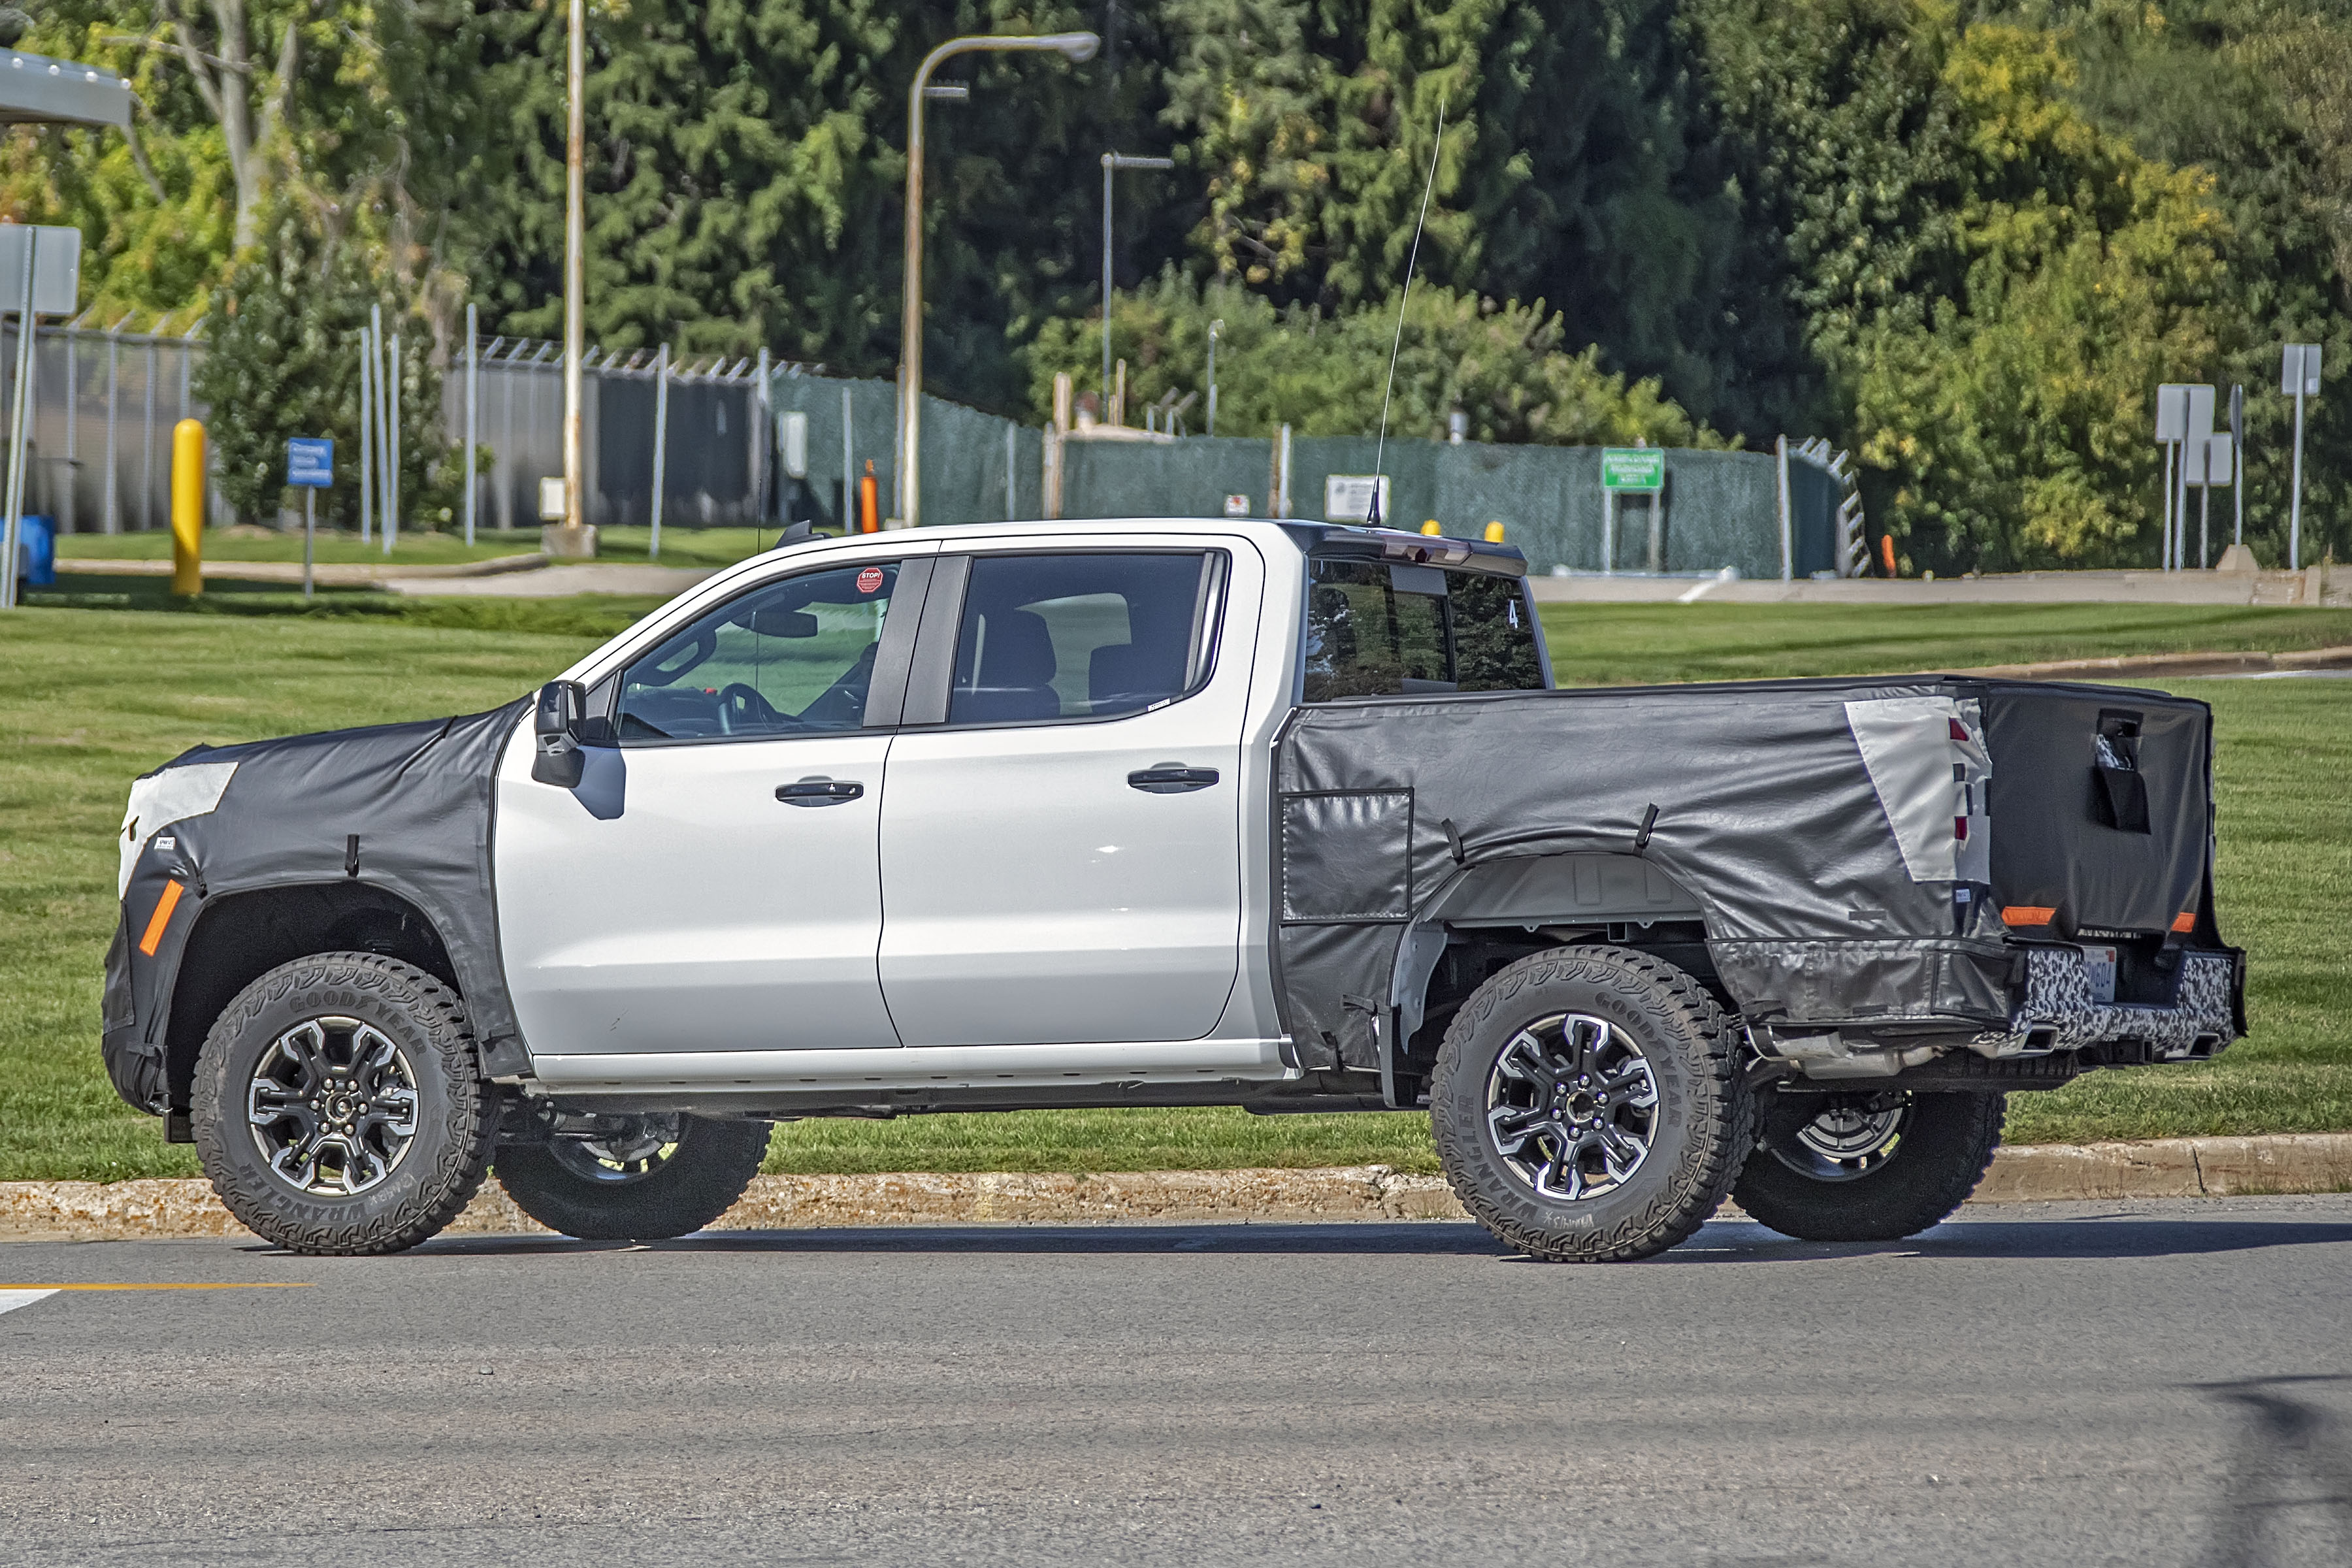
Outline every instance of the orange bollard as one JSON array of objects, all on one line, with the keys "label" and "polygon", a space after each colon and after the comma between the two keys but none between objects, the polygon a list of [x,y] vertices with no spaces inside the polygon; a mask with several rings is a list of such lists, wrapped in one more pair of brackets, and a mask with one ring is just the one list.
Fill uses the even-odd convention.
[{"label": "orange bollard", "polygon": [[205,433],[203,422],[188,417],[178,422],[173,428],[170,490],[173,557],[173,595],[195,597],[203,592],[201,563],[205,482]]},{"label": "orange bollard", "polygon": [[865,464],[865,474],[858,479],[856,531],[869,534],[880,531],[878,507],[878,483],[874,471],[873,459],[867,458]]}]

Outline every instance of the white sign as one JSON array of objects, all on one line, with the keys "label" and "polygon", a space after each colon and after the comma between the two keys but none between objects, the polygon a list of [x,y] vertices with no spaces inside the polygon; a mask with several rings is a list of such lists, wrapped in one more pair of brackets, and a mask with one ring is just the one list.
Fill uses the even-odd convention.
[{"label": "white sign", "polygon": [[35,272],[33,309],[36,315],[73,316],[78,310],[79,262],[82,236],[77,227],[0,224],[0,311],[16,312],[23,302],[27,247],[37,237],[37,266]]},{"label": "white sign", "polygon": [[2322,358],[2322,346],[2317,344],[2287,344],[2283,358],[2282,390],[2285,395],[2316,395],[2320,390]]},{"label": "white sign", "polygon": [[1223,516],[1229,519],[1241,519],[1248,517],[1250,512],[1249,497],[1245,494],[1226,494],[1223,498]]},{"label": "white sign", "polygon": [[2193,471],[2189,482],[2204,486],[2231,487],[2234,482],[2234,443],[2231,435],[2218,434],[2210,437],[2203,448],[2204,459],[2201,471]]},{"label": "white sign", "polygon": [[1325,521],[1366,523],[1375,515],[1374,504],[1377,498],[1377,515],[1385,521],[1390,516],[1390,481],[1387,476],[1329,474],[1326,479]]},{"label": "white sign", "polygon": [[778,414],[777,423],[782,466],[787,476],[795,479],[804,479],[807,474],[807,449],[808,416],[803,411],[788,411]]},{"label": "white sign", "polygon": [[560,477],[542,477],[539,482],[539,516],[545,521],[561,522],[566,520],[565,491],[565,479]]}]

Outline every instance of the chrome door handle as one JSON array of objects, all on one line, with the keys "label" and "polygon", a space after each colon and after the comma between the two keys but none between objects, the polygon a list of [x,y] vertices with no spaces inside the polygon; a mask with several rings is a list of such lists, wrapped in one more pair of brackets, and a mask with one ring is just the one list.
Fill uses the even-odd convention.
[{"label": "chrome door handle", "polygon": [[779,786],[775,792],[775,798],[783,803],[803,807],[814,807],[845,803],[860,798],[865,792],[861,782],[811,778]]},{"label": "chrome door handle", "polygon": [[1130,787],[1148,793],[1163,794],[1185,793],[1216,784],[1220,776],[1217,769],[1161,763],[1153,767],[1131,772],[1126,777]]}]

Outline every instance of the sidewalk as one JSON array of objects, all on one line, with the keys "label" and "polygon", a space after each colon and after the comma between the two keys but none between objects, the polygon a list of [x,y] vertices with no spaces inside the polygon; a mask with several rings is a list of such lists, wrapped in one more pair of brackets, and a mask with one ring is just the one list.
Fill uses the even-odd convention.
[{"label": "sidewalk", "polygon": [[2214,605],[2315,607],[2352,605],[2352,570],[2315,565],[2301,572],[2046,572],[1947,578],[1795,580],[1581,574],[1530,578],[1538,603],[1694,603],[1773,604],[1805,603],[1887,605],[2122,603],[2158,605]]},{"label": "sidewalk", "polygon": [[[999,1173],[761,1176],[714,1230],[978,1223],[1295,1222],[1345,1220],[1461,1219],[1466,1216],[1441,1176],[1402,1173],[1385,1166],[1076,1174]],[[1979,1204],[2226,1196],[2352,1191],[2352,1132],[2004,1147],[1970,1201]],[[109,1183],[0,1183],[0,1239],[124,1240],[246,1236],[201,1179],[162,1179]],[[491,1181],[448,1230],[464,1234],[545,1234]]]}]

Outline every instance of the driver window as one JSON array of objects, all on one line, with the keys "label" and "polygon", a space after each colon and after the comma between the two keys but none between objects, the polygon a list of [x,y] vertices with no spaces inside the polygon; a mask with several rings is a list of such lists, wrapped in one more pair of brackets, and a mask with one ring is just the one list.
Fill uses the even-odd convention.
[{"label": "driver window", "polygon": [[617,728],[622,744],[734,737],[779,737],[860,728],[877,647],[899,567],[896,562],[846,566],[783,579],[730,601],[688,626],[631,665],[622,679]]}]

